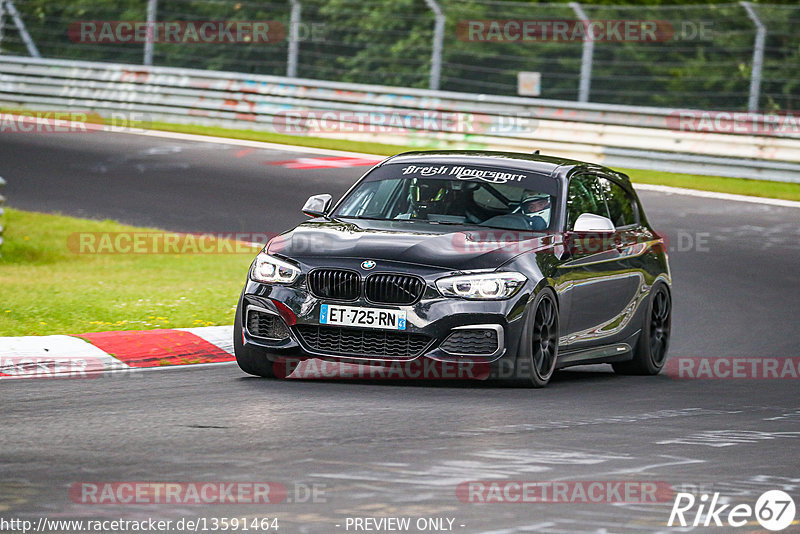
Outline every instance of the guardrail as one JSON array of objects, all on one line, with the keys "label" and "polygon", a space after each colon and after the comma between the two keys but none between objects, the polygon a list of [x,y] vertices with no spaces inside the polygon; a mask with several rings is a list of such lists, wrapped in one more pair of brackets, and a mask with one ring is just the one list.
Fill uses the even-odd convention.
[{"label": "guardrail", "polygon": [[[796,182],[800,182],[800,131],[791,129],[763,132],[759,135],[682,130],[679,126],[682,110],[598,104],[414,89],[201,70],[0,56],[0,107],[48,110],[91,110],[107,117],[114,112],[136,113],[147,120],[217,126],[435,148],[470,148],[529,152],[538,149],[544,153],[621,167]],[[782,117],[750,114],[747,119],[763,128],[780,122]]]}]

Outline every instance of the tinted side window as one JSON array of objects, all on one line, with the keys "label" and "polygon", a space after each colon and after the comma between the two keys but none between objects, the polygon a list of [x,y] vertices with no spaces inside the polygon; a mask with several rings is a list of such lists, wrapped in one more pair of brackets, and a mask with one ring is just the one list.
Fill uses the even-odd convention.
[{"label": "tinted side window", "polygon": [[602,188],[597,177],[585,174],[573,177],[570,182],[567,194],[567,209],[568,223],[567,228],[572,229],[578,217],[584,213],[590,213],[607,217],[609,216],[605,203]]},{"label": "tinted side window", "polygon": [[610,218],[616,227],[626,226],[636,224],[637,220],[637,214],[633,197],[619,185],[610,180],[604,178],[600,178],[600,182],[603,188],[608,209],[610,214]]}]

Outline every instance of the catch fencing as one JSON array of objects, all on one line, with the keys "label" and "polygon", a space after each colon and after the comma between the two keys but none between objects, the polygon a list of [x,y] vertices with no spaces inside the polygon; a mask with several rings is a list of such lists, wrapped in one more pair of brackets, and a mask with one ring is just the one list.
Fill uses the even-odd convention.
[{"label": "catch fencing", "polygon": [[[517,97],[521,73],[534,76],[527,95],[556,100],[660,107],[774,112],[798,110],[800,59],[800,5],[735,2],[689,5],[600,5],[575,2],[545,3],[487,0],[238,0],[224,3],[217,0],[0,0],[0,54],[227,71],[354,83],[375,84]],[[202,21],[270,22],[270,39],[202,39],[158,39],[103,33],[104,21],[116,29],[123,23],[150,23],[157,29],[173,23],[201,25]],[[97,31],[83,31],[85,23],[96,23]]]}]

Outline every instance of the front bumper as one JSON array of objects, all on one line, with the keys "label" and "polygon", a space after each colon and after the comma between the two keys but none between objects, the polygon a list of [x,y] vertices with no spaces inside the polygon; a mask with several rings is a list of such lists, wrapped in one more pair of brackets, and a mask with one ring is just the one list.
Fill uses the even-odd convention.
[{"label": "front bumper", "polygon": [[[315,297],[301,284],[290,286],[262,284],[248,280],[237,310],[241,321],[244,345],[261,349],[272,362],[285,358],[312,358],[349,363],[383,364],[400,361],[405,362],[420,359],[457,363],[492,363],[508,355],[516,355],[523,327],[523,317],[530,294],[528,284],[510,299],[495,301],[482,301],[441,297],[430,285],[421,300],[411,305],[380,305],[361,299],[344,303]],[[319,325],[321,304],[330,304],[406,311],[406,328],[403,332]],[[308,336],[318,328],[345,330],[345,334],[352,334],[354,330],[372,337],[389,336],[383,343],[402,343],[401,335],[412,337],[420,348],[403,355],[379,355],[366,350],[353,352],[324,350]],[[271,314],[281,320],[288,330],[287,335],[279,340],[280,335],[267,337],[254,335],[248,328],[248,310]],[[459,351],[462,342],[470,338],[460,337],[455,344],[452,339],[443,347],[444,342],[454,333],[468,331],[476,334],[476,330],[494,332],[496,343],[492,350],[474,354],[475,345],[470,349]]]}]

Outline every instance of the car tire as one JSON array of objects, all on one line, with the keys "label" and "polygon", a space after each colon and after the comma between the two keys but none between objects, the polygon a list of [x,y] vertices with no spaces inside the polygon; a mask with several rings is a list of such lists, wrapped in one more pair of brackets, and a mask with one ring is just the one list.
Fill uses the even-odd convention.
[{"label": "car tire", "polygon": [[612,364],[614,371],[619,374],[630,375],[657,375],[665,365],[671,327],[671,297],[670,292],[666,284],[658,281],[651,289],[647,307],[647,312],[643,320],[642,330],[637,343],[632,360]]},{"label": "car tire", "polygon": [[556,296],[553,290],[549,287],[541,290],[529,307],[523,332],[517,362],[517,370],[528,369],[527,374],[529,378],[529,385],[535,388],[541,388],[546,386],[550,380],[555,370],[558,354],[559,330],[559,317]]},{"label": "car tire", "polygon": [[234,322],[233,339],[234,352],[237,363],[243,372],[253,375],[266,378],[274,378],[275,375],[272,362],[267,358],[266,350],[245,346],[243,341],[242,332],[242,319],[241,302],[237,308],[236,317]]}]

